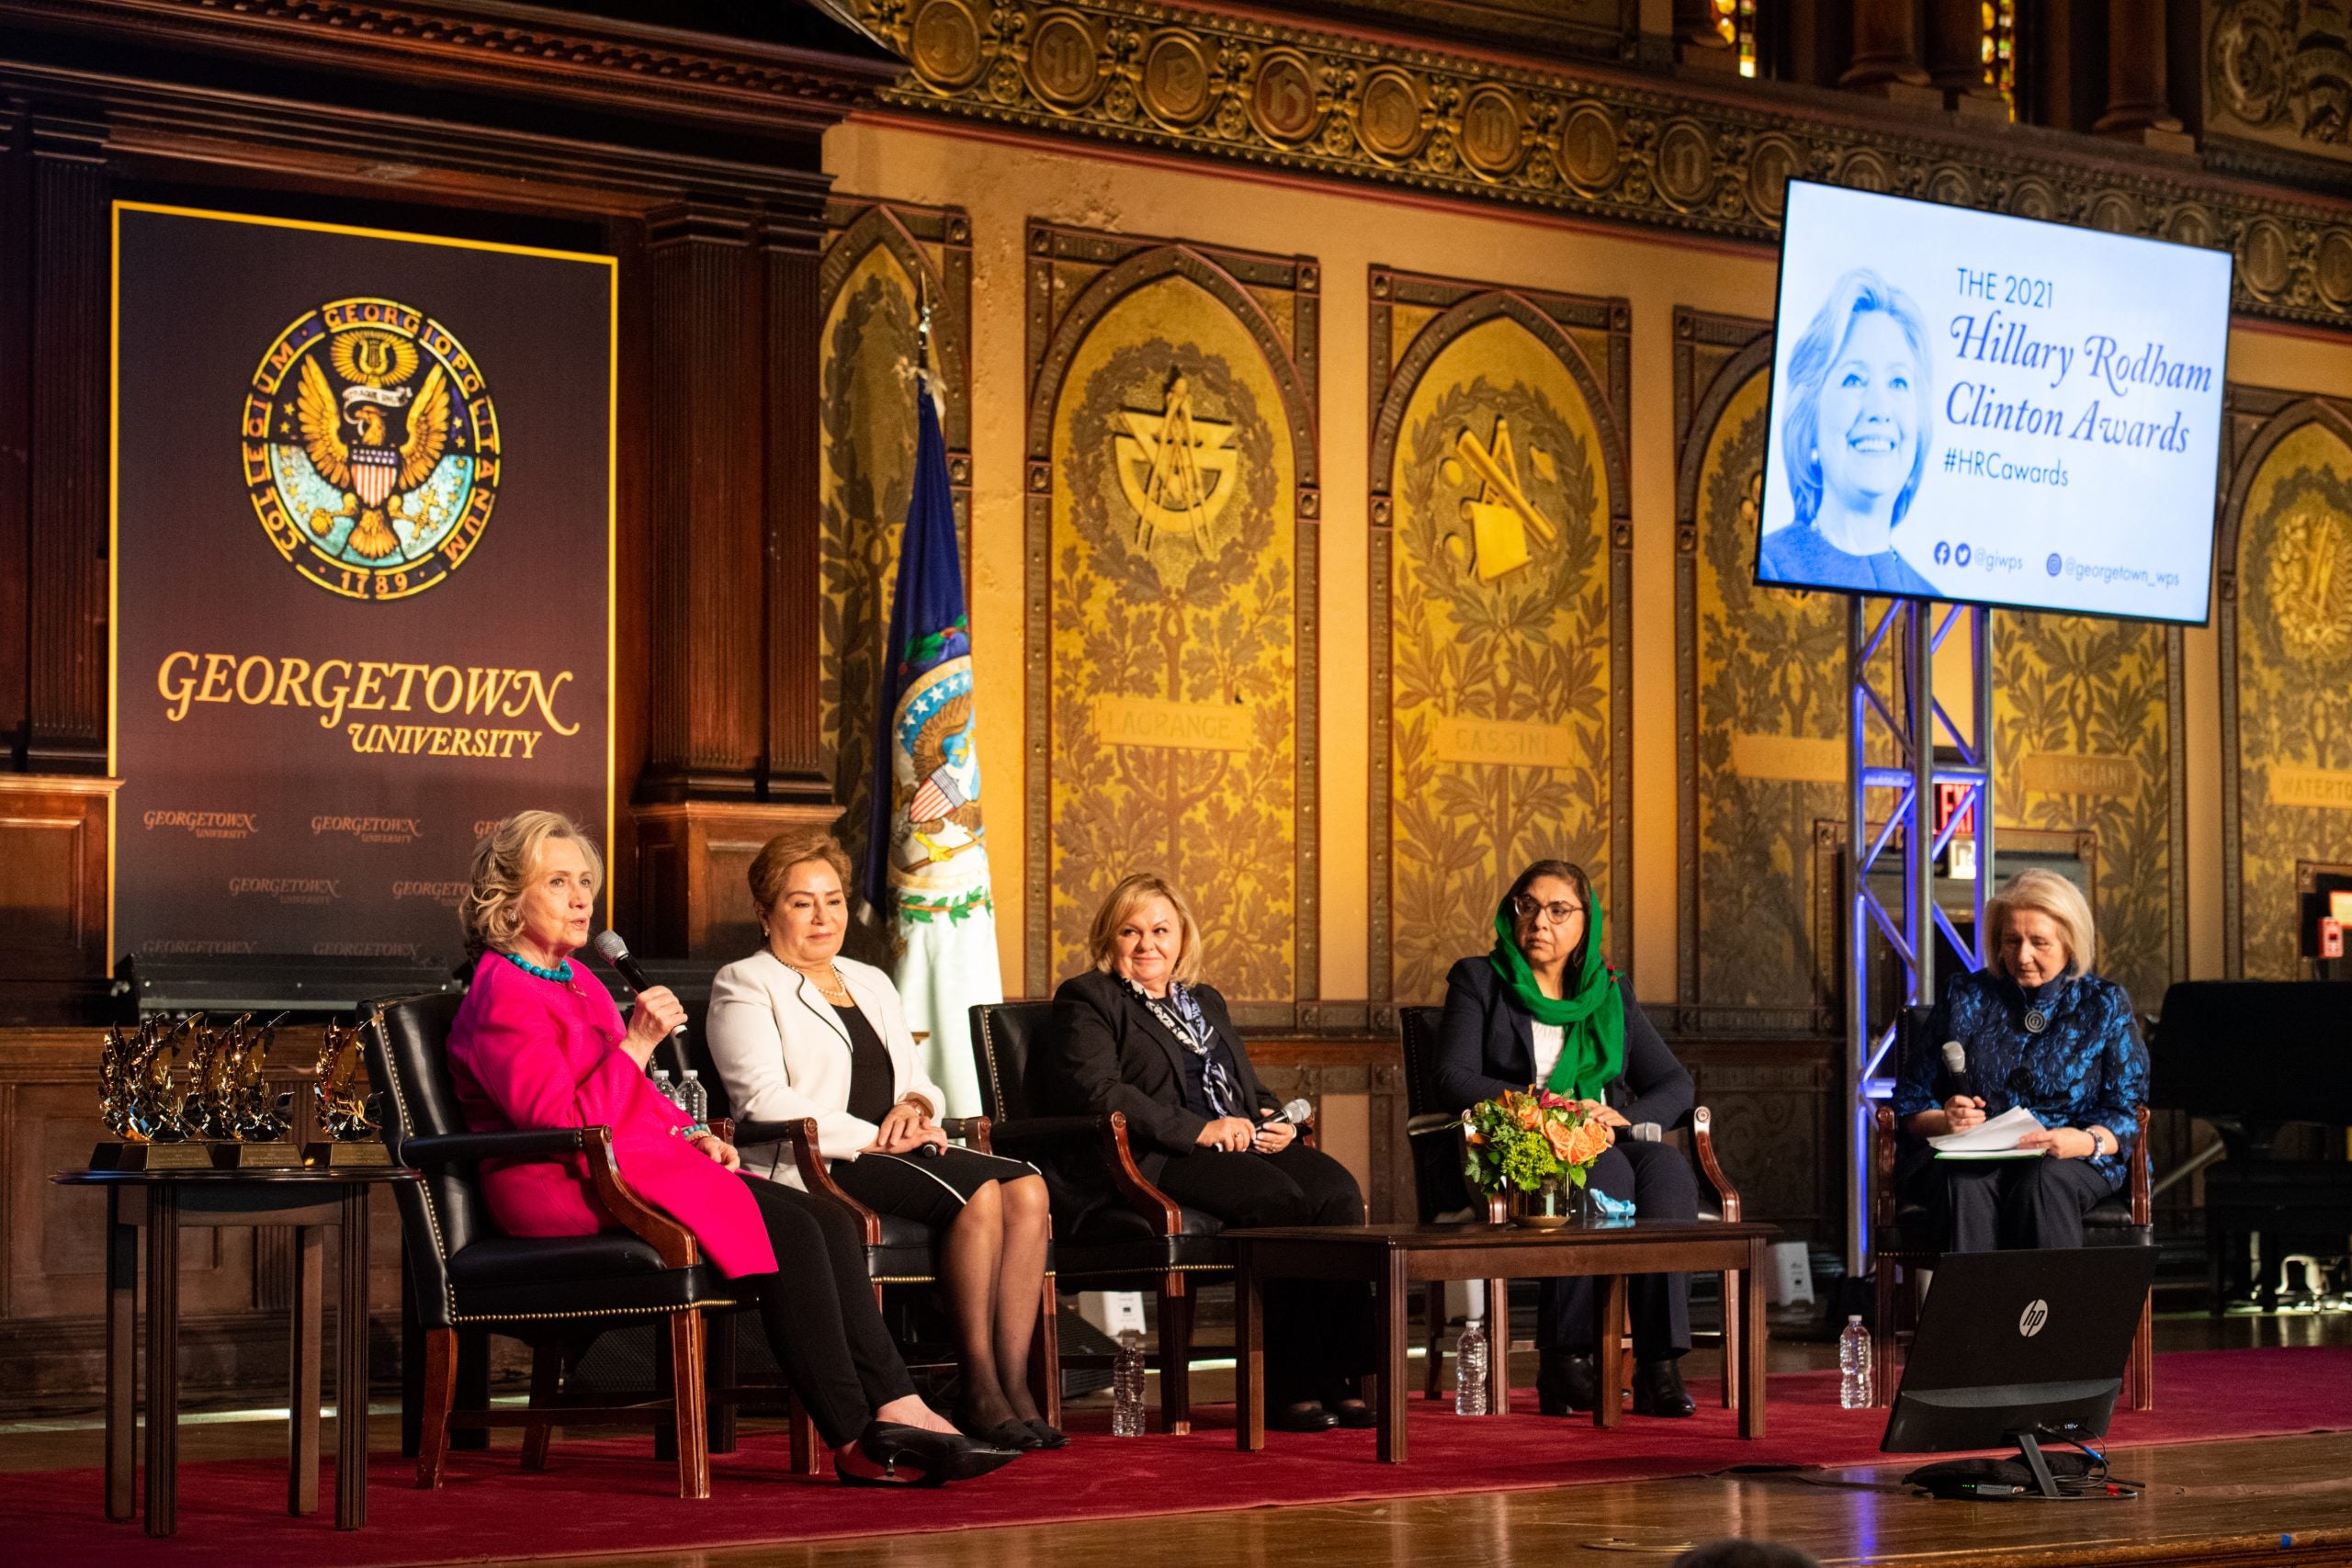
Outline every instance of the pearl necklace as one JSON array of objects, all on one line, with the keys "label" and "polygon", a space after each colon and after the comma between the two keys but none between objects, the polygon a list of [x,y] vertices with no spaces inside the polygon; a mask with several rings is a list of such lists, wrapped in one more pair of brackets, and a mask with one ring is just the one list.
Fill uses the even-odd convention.
[{"label": "pearl necklace", "polygon": [[854,1006],[854,998],[837,969],[829,964],[822,976],[795,966],[796,972],[812,983],[830,1004],[839,1007]]}]

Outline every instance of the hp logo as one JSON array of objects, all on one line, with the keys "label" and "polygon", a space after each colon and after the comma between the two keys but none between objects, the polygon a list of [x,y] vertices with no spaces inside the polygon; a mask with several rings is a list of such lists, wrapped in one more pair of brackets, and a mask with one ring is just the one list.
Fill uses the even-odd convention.
[{"label": "hp logo", "polygon": [[2046,1300],[2037,1299],[2028,1304],[2021,1314],[2018,1323],[2018,1331],[2023,1337],[2034,1337],[2046,1325],[2050,1314]]}]

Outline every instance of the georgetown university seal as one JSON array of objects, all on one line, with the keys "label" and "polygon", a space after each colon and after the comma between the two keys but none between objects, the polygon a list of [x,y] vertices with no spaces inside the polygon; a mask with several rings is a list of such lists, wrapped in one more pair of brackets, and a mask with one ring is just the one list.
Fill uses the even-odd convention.
[{"label": "georgetown university seal", "polygon": [[496,415],[482,372],[452,333],[420,310],[382,298],[351,298],[330,302],[295,321],[266,352],[250,385],[243,410],[242,451],[247,492],[274,547],[304,578],[332,592],[359,599],[392,599],[422,592],[462,565],[486,526],[496,499],[500,465]]}]

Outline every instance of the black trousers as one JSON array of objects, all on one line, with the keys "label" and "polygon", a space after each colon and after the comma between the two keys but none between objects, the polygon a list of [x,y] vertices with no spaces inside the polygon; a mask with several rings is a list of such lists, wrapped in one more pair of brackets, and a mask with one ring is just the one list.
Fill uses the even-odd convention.
[{"label": "black trousers", "polygon": [[[1696,1220],[1698,1213],[1697,1180],[1689,1156],[1671,1145],[1636,1141],[1621,1133],[1620,1141],[1601,1155],[1589,1174],[1589,1187],[1620,1200],[1632,1199],[1639,1219]],[[1631,1276],[1627,1292],[1636,1360],[1651,1361],[1680,1356],[1690,1348],[1689,1275],[1674,1273]],[[1542,1280],[1538,1300],[1538,1347],[1589,1354],[1596,1347],[1596,1281],[1581,1278]]]},{"label": "black trousers", "polygon": [[[1365,1210],[1360,1189],[1346,1167],[1326,1154],[1295,1142],[1275,1155],[1198,1150],[1170,1157],[1156,1184],[1179,1203],[1210,1213],[1228,1227],[1363,1224]],[[1264,1289],[1268,1397],[1274,1403],[1353,1396],[1358,1376],[1371,1365],[1373,1347],[1371,1297],[1361,1285],[1296,1280],[1269,1280]]]},{"label": "black trousers", "polygon": [[911,1378],[881,1318],[865,1268],[862,1232],[845,1207],[745,1172],[741,1177],[757,1202],[778,1263],[779,1271],[744,1278],[755,1294],[766,1340],[785,1377],[825,1441],[835,1448],[858,1437],[879,1406],[914,1393]]},{"label": "black trousers", "polygon": [[2073,1249],[2085,1246],[2085,1215],[2116,1189],[2088,1160],[2045,1157],[2037,1159],[1988,1161],[1922,1160],[1910,1179],[1910,1195],[1927,1209],[1929,1240],[1952,1252],[2048,1248]]}]

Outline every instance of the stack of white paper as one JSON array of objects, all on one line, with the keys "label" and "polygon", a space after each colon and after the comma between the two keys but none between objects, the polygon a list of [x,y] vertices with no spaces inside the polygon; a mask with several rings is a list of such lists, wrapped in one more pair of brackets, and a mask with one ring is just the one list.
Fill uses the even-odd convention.
[{"label": "stack of white paper", "polygon": [[2040,1149],[2019,1150],[2017,1145],[2023,1137],[2041,1129],[2041,1123],[2029,1111],[2018,1107],[1967,1131],[1933,1137],[1928,1140],[1939,1158],[1969,1158],[2036,1157],[2043,1152]]}]

